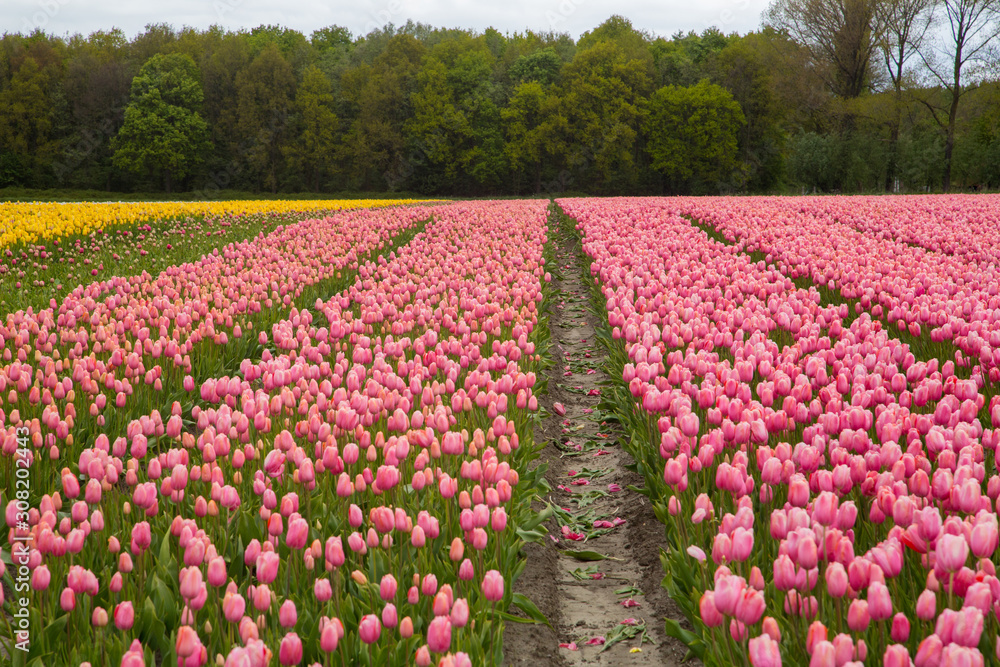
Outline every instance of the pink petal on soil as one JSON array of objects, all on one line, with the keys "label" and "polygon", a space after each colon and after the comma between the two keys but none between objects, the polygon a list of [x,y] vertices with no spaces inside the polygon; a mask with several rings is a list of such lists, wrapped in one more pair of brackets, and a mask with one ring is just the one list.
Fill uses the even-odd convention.
[{"label": "pink petal on soil", "polygon": [[632,608],[640,606],[640,604],[632,598],[629,598],[621,602],[622,606],[626,608]]},{"label": "pink petal on soil", "polygon": [[560,643],[559,646],[561,648],[567,649],[571,651],[577,651],[579,646],[574,642],[569,643]]},{"label": "pink petal on soil", "polygon": [[559,416],[565,416],[566,412],[565,406],[559,402],[554,402],[552,408],[553,408],[553,412]]},{"label": "pink petal on soil", "polygon": [[610,493],[614,493],[622,491],[621,490],[621,486],[616,483],[612,483],[608,485],[608,489]]},{"label": "pink petal on soil", "polygon": [[584,645],[601,645],[605,644],[606,640],[604,636],[599,636],[589,639]]}]

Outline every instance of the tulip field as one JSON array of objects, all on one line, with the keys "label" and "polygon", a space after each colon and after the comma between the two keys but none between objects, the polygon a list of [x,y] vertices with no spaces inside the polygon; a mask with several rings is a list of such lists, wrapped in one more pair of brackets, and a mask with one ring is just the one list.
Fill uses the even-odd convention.
[{"label": "tulip field", "polygon": [[[0,542],[0,660],[33,666],[509,665],[502,637],[512,623],[552,624],[515,583],[534,564],[523,548],[587,549],[551,529],[553,481],[537,460],[547,446],[539,425],[567,411],[547,396],[548,379],[557,377],[548,331],[554,241],[572,244],[588,292],[580,303],[594,315],[608,381],[589,393],[622,432],[662,531],[660,579],[680,613],[646,619],[707,666],[982,665],[1000,660],[1000,580],[996,573],[1000,500],[1000,196],[643,198],[477,201],[235,202],[218,205],[0,205],[0,494],[8,533]],[[560,651],[578,651],[578,643],[559,637]],[[652,651],[644,632],[632,652]],[[600,522],[607,533],[626,522]]]},{"label": "tulip field", "polygon": [[607,313],[607,343],[621,378],[614,400],[634,437],[632,450],[666,528],[665,585],[690,621],[689,629],[669,620],[666,628],[707,664],[798,665],[979,665],[998,659],[997,499],[1000,494],[995,455],[1000,417],[994,349],[1000,341],[995,255],[1000,199],[991,197],[566,200],[558,202],[576,223],[594,282],[594,303]]}]

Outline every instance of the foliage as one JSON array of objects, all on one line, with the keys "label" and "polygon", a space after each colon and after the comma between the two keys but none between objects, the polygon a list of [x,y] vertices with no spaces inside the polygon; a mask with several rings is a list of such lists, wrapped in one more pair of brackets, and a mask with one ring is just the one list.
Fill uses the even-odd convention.
[{"label": "foliage", "polygon": [[729,182],[738,166],[737,155],[737,133],[746,122],[744,115],[730,93],[718,85],[703,81],[692,87],[666,86],[656,91],[649,103],[648,131],[650,139],[648,147],[653,167],[665,175],[673,191],[700,191],[717,189],[718,184]]},{"label": "foliage", "polygon": [[114,164],[118,167],[132,172],[158,171],[163,173],[166,191],[170,192],[173,179],[186,176],[208,146],[208,127],[198,110],[204,100],[196,65],[190,57],[178,54],[161,55],[157,54],[147,61],[132,82],[131,100],[125,112],[124,124],[114,139]]},{"label": "foliage", "polygon": [[[649,151],[655,125],[647,122],[655,91],[667,86],[694,88],[704,79],[726,90],[739,106],[746,123],[737,124],[735,166],[722,177],[710,170],[677,183],[676,188],[712,192],[800,191],[802,187],[826,191],[924,190],[931,171],[939,188],[948,174],[933,165],[953,146],[955,185],[970,189],[998,184],[994,142],[986,126],[997,86],[989,69],[991,49],[964,55],[961,85],[935,76],[953,60],[945,32],[926,29],[931,15],[927,0],[776,0],[765,26],[742,36],[715,28],[658,36],[616,14],[575,40],[566,34],[528,31],[511,34],[435,27],[410,21],[357,35],[335,24],[304,34],[276,25],[236,31],[151,25],[130,40],[119,29],[61,38],[41,32],[0,35],[0,187],[95,189],[123,193],[181,187],[214,199],[224,190],[278,193],[313,191],[411,191],[462,196],[576,191],[609,194],[658,194],[668,185]],[[152,59],[183,59],[203,98],[181,104],[181,117],[156,125],[152,97],[140,98]],[[777,21],[794,9],[803,20],[820,11],[842,11],[821,35]],[[827,145],[833,163],[815,165],[816,137]],[[135,140],[147,131],[159,139],[148,144]],[[951,119],[955,88],[962,99]],[[854,25],[868,15],[869,26]]]}]

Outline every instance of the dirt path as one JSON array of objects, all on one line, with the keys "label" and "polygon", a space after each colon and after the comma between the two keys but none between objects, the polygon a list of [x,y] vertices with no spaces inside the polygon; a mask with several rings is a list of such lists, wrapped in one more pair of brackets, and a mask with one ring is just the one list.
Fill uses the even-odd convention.
[{"label": "dirt path", "polygon": [[[554,280],[555,299],[550,321],[555,366],[550,372],[548,394],[542,402],[551,415],[542,423],[535,441],[548,443],[540,460],[549,464],[547,478],[553,489],[549,499],[557,512],[548,525],[552,539],[547,545],[529,545],[527,569],[514,588],[530,596],[551,621],[553,628],[508,624],[505,635],[505,665],[679,665],[687,649],[663,633],[663,617],[682,617],[659,584],[663,576],[658,553],[664,541],[663,528],[656,520],[647,498],[627,487],[643,485],[641,476],[625,468],[633,461],[617,442],[622,433],[599,407],[604,357],[594,338],[594,321],[588,309],[588,287],[582,283],[579,249],[568,237],[552,234],[560,270]],[[573,557],[570,552],[586,552]]]}]

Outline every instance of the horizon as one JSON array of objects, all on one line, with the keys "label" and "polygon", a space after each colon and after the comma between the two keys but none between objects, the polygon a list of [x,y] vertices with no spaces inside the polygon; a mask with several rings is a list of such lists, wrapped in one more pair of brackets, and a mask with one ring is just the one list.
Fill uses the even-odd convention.
[{"label": "horizon", "polygon": [[507,36],[528,31],[566,33],[576,40],[613,15],[625,16],[639,30],[668,39],[677,33],[702,32],[713,27],[726,34],[745,34],[761,27],[761,14],[768,4],[768,0],[714,0],[694,5],[677,2],[656,3],[645,0],[631,0],[608,9],[585,0],[562,0],[536,4],[524,1],[496,6],[479,6],[466,2],[391,0],[376,2],[369,1],[343,11],[311,1],[290,8],[279,8],[259,0],[215,0],[211,3],[188,0],[178,0],[167,12],[147,0],[128,6],[108,8],[95,0],[8,0],[15,26],[3,26],[4,33],[28,35],[38,30],[52,36],[66,39],[119,29],[130,40],[143,33],[149,25],[165,24],[176,30],[192,29],[202,31],[215,27],[234,32],[272,25],[297,31],[308,37],[312,31],[335,25],[347,28],[355,39],[389,26],[400,27],[410,21],[436,28],[469,30],[481,33],[491,28]]}]

